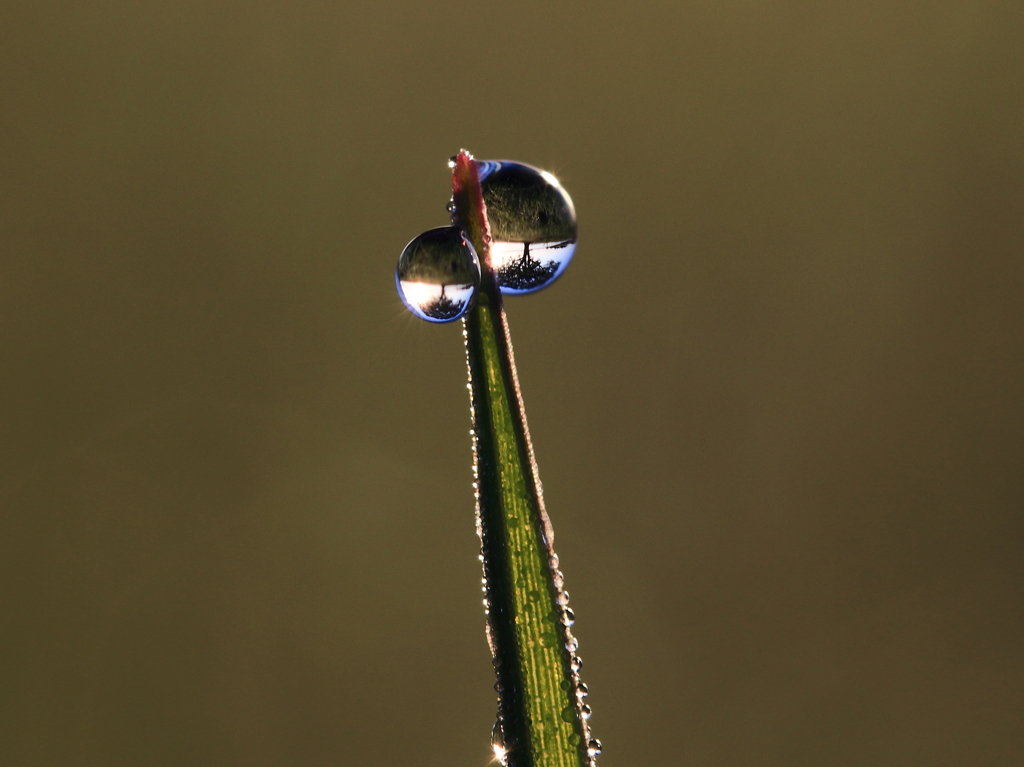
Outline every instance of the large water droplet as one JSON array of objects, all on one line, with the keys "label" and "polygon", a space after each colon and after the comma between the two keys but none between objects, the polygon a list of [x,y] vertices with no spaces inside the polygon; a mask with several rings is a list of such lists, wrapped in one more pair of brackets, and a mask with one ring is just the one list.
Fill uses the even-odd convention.
[{"label": "large water droplet", "polygon": [[480,283],[480,264],[475,250],[459,227],[451,226],[428,230],[412,240],[404,249],[399,259],[396,271],[396,283],[401,300],[413,314],[428,321],[441,323],[454,321],[466,312]]},{"label": "large water droplet", "polygon": [[573,203],[556,178],[549,173],[522,163],[507,161],[478,161],[479,175],[493,240],[490,247],[490,260],[502,292],[508,294],[528,293],[544,288],[560,276],[572,258],[577,242],[577,224]]},{"label": "large water droplet", "polygon": [[602,750],[602,745],[600,741],[596,739],[593,739],[588,742],[588,746],[587,750],[588,756],[593,757],[601,754]]}]

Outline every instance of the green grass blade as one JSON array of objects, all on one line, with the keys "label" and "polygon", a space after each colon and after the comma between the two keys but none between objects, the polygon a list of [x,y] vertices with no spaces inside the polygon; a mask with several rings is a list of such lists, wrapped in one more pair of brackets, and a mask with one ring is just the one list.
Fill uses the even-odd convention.
[{"label": "green grass blade", "polygon": [[487,264],[489,233],[474,161],[464,153],[457,158],[454,179],[456,218],[470,237],[481,258],[484,276],[475,306],[466,317],[465,327],[472,402],[477,495],[477,522],[481,539],[488,608],[488,637],[494,657],[499,693],[499,717],[507,762],[511,767],[582,767],[593,763],[593,749],[588,753],[589,732],[583,713],[579,666],[570,629],[571,616],[552,544],[552,529],[545,510],[516,373],[511,343],[500,292]]}]

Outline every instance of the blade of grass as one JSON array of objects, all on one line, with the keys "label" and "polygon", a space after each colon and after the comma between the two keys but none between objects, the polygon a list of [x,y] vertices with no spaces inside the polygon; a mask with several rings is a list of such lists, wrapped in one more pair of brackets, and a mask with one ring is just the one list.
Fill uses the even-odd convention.
[{"label": "blade of grass", "polygon": [[475,161],[464,150],[456,157],[453,172],[453,199],[456,222],[465,230],[481,258],[482,284],[474,308],[466,315],[465,328],[473,420],[478,532],[481,538],[488,613],[488,637],[496,667],[501,742],[494,750],[511,767],[582,767],[593,764],[597,744],[590,742],[583,704],[584,687],[579,683],[579,662],[570,628],[572,618],[552,542],[553,532],[546,513],[518,381],[502,298],[489,263],[490,234]]}]

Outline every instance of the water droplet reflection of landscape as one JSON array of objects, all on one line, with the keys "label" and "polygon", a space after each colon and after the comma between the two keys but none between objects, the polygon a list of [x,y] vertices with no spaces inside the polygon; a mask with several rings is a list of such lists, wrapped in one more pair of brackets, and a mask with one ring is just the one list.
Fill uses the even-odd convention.
[{"label": "water droplet reflection of landscape", "polygon": [[412,240],[401,253],[396,271],[396,283],[400,297],[407,308],[415,315],[430,322],[443,323],[457,320],[467,311],[480,284],[480,264],[475,250],[459,227],[451,226],[428,230]]},{"label": "water droplet reflection of landscape", "polygon": [[479,175],[493,240],[490,250],[490,261],[502,293],[519,294],[534,292],[548,286],[563,273],[574,253],[577,239],[577,223],[573,203],[557,179],[551,174],[526,164],[504,161],[478,161]]}]

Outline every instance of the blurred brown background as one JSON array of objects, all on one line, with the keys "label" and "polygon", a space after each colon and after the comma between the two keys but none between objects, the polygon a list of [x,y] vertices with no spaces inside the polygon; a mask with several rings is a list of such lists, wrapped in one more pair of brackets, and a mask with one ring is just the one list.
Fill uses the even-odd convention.
[{"label": "blurred brown background", "polygon": [[422,324],[404,311],[393,289],[393,264],[411,236],[446,222],[447,158],[464,145],[482,158],[518,158],[558,173],[578,205],[582,241],[567,275],[546,293],[507,302],[526,403],[573,605],[605,766],[1013,765],[1024,761],[1024,4],[1004,2],[445,3],[143,2],[3,3],[0,45],[0,765],[404,765],[484,767],[495,703],[479,598],[462,329]]}]

